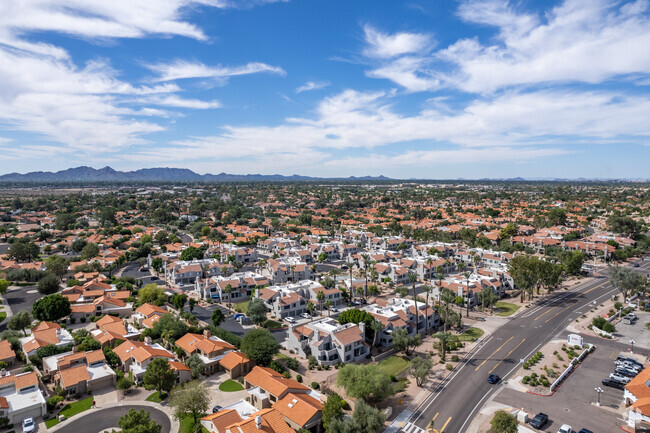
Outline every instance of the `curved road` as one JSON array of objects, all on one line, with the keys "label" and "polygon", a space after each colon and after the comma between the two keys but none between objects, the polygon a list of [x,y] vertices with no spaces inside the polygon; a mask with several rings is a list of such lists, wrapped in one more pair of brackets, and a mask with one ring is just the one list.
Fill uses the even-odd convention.
[{"label": "curved road", "polygon": [[[460,363],[454,373],[440,384],[415,410],[400,426],[398,422],[399,431],[405,433],[464,433],[473,418],[485,401],[500,385],[489,385],[486,379],[489,373],[494,373],[506,380],[519,367],[520,359],[527,359],[545,343],[561,332],[572,321],[591,308],[594,302],[599,302],[618,292],[609,282],[606,276],[577,285],[566,291],[560,291],[538,302],[515,317],[508,319],[507,323],[497,329],[472,351],[469,356]],[[642,262],[641,266],[634,269],[645,274],[650,270],[650,262]],[[434,426],[428,429],[433,420]],[[395,431],[391,428],[387,431]]]},{"label": "curved road", "polygon": [[124,406],[119,406],[102,409],[89,409],[94,412],[92,415],[86,415],[76,419],[72,418],[69,424],[64,427],[57,430],[57,433],[96,433],[111,428],[117,427],[119,418],[126,414],[131,409],[148,411],[150,418],[162,426],[161,433],[170,433],[171,427],[171,423],[169,418],[165,412],[150,406],[138,405],[126,405]]}]

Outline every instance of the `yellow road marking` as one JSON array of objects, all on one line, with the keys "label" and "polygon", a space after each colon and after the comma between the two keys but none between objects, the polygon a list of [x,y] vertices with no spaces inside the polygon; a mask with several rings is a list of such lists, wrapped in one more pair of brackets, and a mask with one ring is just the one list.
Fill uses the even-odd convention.
[{"label": "yellow road marking", "polygon": [[538,316],[534,319],[535,321],[542,317],[543,316],[549,313],[554,307],[552,307],[545,312]]},{"label": "yellow road marking", "polygon": [[547,323],[554,318],[563,312],[570,308],[571,308],[575,307],[572,305],[565,308],[564,308],[558,312],[553,316],[545,321],[545,323]]},{"label": "yellow road marking", "polygon": [[438,416],[439,414],[440,413],[436,413],[432,419],[431,422],[434,422]]},{"label": "yellow road marking", "polygon": [[578,293],[584,294],[588,293],[608,283],[609,281],[602,283],[601,284],[594,287],[584,292],[580,292]]},{"label": "yellow road marking", "polygon": [[617,354],[617,350],[616,352],[615,350],[610,354],[609,359],[613,359],[616,354]]},{"label": "yellow road marking", "polygon": [[477,371],[478,371],[479,368],[485,364],[487,360],[488,360],[493,356],[510,341],[515,337],[513,336],[512,336],[498,348],[487,358],[474,370]]},{"label": "yellow road marking", "polygon": [[[583,292],[576,292],[582,294],[586,294],[608,283],[609,282],[604,282],[590,289]],[[535,318],[534,321],[536,321],[545,315],[551,312],[555,307],[551,307],[546,311]],[[553,317],[557,316],[559,313],[554,316]],[[547,319],[546,324],[548,321]]]},{"label": "yellow road marking", "polygon": [[497,364],[489,371],[489,375],[490,374],[506,359],[527,339],[525,338],[514,348]]},{"label": "yellow road marking", "polygon": [[451,421],[452,417],[449,417],[448,419],[440,430],[439,433],[443,433],[443,432],[449,423]]}]

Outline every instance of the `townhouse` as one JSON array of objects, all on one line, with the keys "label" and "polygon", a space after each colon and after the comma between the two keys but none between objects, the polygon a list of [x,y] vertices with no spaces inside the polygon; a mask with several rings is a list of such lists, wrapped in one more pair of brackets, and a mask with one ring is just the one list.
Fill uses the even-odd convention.
[{"label": "townhouse", "polygon": [[278,259],[272,259],[268,261],[267,265],[271,280],[273,284],[282,284],[291,281],[296,281],[313,279],[314,277],[308,264],[294,257]]},{"label": "townhouse", "polygon": [[288,350],[292,350],[305,359],[310,355],[314,355],[320,364],[329,365],[345,362],[357,362],[366,358],[370,353],[370,347],[365,340],[365,324],[362,323],[358,325],[351,323],[340,325],[336,320],[329,318],[322,318],[303,325],[296,326],[290,325],[285,344]]},{"label": "townhouse", "polygon": [[254,362],[247,357],[243,353],[233,350],[231,350],[224,355],[219,362],[220,365],[228,376],[229,375],[231,379],[236,379],[249,373],[254,366]]},{"label": "townhouse", "polygon": [[160,307],[147,303],[146,303],[137,308],[132,317],[135,322],[142,326],[149,328],[153,328],[153,323],[165,314],[169,314],[167,309]]},{"label": "townhouse", "polygon": [[68,395],[83,394],[90,390],[95,391],[110,386],[114,386],[116,382],[116,374],[106,363],[105,357],[102,350],[82,352],[68,352],[44,358],[43,361],[43,374],[52,378],[55,385],[61,387]]},{"label": "townhouse", "polygon": [[135,340],[139,339],[141,333],[138,329],[134,327],[124,319],[110,315],[106,315],[96,322],[97,329],[90,331],[90,335],[104,347],[106,346],[113,347],[117,342],[127,340]]},{"label": "townhouse", "polygon": [[[384,325],[384,329],[378,334],[376,344],[383,347],[392,347],[392,333],[397,329],[405,329],[408,335],[415,335],[416,333],[435,332],[441,324],[441,319],[436,309],[419,301],[416,308],[415,303],[412,299],[396,298],[388,299],[377,299],[375,304],[366,305],[363,309],[372,315],[375,319],[380,321]],[[417,315],[417,330],[416,327],[416,313]]]},{"label": "townhouse", "polygon": [[201,359],[205,366],[204,374],[210,375],[219,370],[219,363],[227,353],[236,350],[234,346],[215,336],[212,336],[210,330],[205,330],[203,334],[197,334],[187,333],[174,343],[183,350],[186,357],[196,353]]},{"label": "townhouse", "polygon": [[39,380],[36,372],[29,372],[14,375],[3,369],[0,372],[0,418],[7,418],[9,424],[14,424],[19,425],[24,418],[44,416],[47,412],[45,398],[39,386]]},{"label": "townhouse", "polygon": [[217,300],[223,302],[240,302],[245,301],[255,295],[256,289],[263,287],[269,284],[268,278],[258,273],[248,271],[244,272],[233,273],[229,277],[221,276],[211,277],[202,281],[197,283],[195,289],[199,296],[204,299]]},{"label": "townhouse", "polygon": [[127,340],[118,346],[113,350],[120,360],[120,365],[125,373],[131,372],[133,379],[136,383],[140,383],[148,365],[156,358],[166,358],[171,362],[175,360],[175,355],[163,347],[156,343],[152,343],[151,338],[146,337],[144,342]]}]

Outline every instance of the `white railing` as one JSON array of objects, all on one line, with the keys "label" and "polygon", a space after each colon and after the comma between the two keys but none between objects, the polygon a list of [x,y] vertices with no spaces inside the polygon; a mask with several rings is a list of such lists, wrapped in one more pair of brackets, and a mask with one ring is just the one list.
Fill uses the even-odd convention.
[{"label": "white railing", "polygon": [[579,356],[573,359],[565,371],[551,384],[550,389],[553,392],[562,382],[573,370],[577,364],[585,358],[589,352],[593,350],[594,346],[592,344],[588,344],[587,346]]}]

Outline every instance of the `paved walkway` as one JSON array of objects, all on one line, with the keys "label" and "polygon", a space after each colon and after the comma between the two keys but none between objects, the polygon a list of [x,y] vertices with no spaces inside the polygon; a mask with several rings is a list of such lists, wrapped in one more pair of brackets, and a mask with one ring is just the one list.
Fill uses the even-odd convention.
[{"label": "paved walkway", "polygon": [[0,323],[0,328],[5,326],[9,319],[9,318],[13,316],[13,313],[8,303],[4,297],[0,298],[0,302],[3,308],[3,311],[6,312],[6,318],[1,322]]}]

